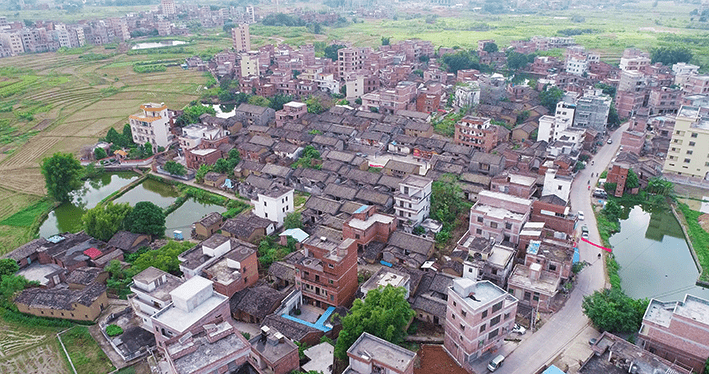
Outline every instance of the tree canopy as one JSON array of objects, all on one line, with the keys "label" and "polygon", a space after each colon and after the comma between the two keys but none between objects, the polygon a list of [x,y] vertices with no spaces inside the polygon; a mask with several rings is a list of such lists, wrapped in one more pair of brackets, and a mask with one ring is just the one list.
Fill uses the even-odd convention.
[{"label": "tree canopy", "polygon": [[445,54],[442,58],[444,63],[447,67],[447,71],[451,73],[456,74],[458,70],[473,69],[480,69],[480,66],[476,58],[469,52],[464,50],[461,50],[454,54]]},{"label": "tree canopy", "polygon": [[176,121],[177,126],[186,126],[190,124],[198,123],[201,115],[206,113],[211,115],[215,115],[216,113],[215,109],[210,106],[205,106],[199,103],[195,103],[188,106],[183,109],[183,113]]},{"label": "tree canopy", "polygon": [[492,42],[488,42],[484,44],[483,51],[490,53],[498,52],[498,46],[496,43]]},{"label": "tree canopy", "polygon": [[600,290],[596,291],[592,294],[585,297],[582,306],[584,312],[591,320],[595,327],[603,331],[618,332],[636,332],[640,327],[643,316],[648,304],[648,299],[635,300],[629,297],[620,290],[616,288]]},{"label": "tree canopy", "polygon": [[669,195],[673,193],[674,187],[673,183],[665,179],[658,177],[654,177],[656,178],[652,178],[648,181],[648,185],[646,189],[647,193],[652,193],[660,195]]},{"label": "tree canopy", "polygon": [[126,215],[124,223],[126,230],[135,233],[142,233],[160,237],[163,236],[166,229],[165,224],[165,216],[163,210],[152,202],[146,201],[142,201],[137,203],[131,212]]},{"label": "tree canopy", "polygon": [[653,63],[660,62],[664,65],[671,66],[679,62],[684,62],[688,63],[692,59],[693,55],[690,49],[686,47],[682,46],[673,46],[669,47],[659,47],[651,49],[651,62]]},{"label": "tree canopy", "polygon": [[347,351],[350,347],[363,332],[367,332],[395,344],[401,343],[406,334],[404,328],[415,314],[405,297],[405,288],[388,285],[384,288],[379,288],[368,292],[364,301],[359,299],[355,300],[349,314],[342,319],[342,329],[337,340],[334,352],[336,357],[342,360],[347,360]]},{"label": "tree canopy", "polygon": [[172,160],[166,162],[163,168],[163,169],[169,173],[174,175],[178,175],[182,176],[186,174],[186,171],[185,166]]},{"label": "tree canopy", "polygon": [[73,154],[67,153],[55,153],[53,156],[43,159],[41,166],[41,171],[45,178],[46,187],[50,196],[61,202],[66,202],[71,201],[70,193],[81,186],[80,178],[83,168],[80,163]]},{"label": "tree canopy", "polygon": [[104,148],[100,147],[96,147],[94,150],[94,155],[96,160],[100,160],[105,158],[108,157],[108,156]]},{"label": "tree canopy", "polygon": [[111,239],[115,233],[122,229],[124,224],[124,220],[128,214],[133,210],[129,203],[117,203],[109,202],[104,205],[99,205],[86,211],[82,217],[82,223],[87,234],[102,241],[107,241]]},{"label": "tree canopy", "polygon": [[557,87],[548,87],[543,91],[539,94],[540,104],[548,109],[552,113],[556,112],[556,107],[557,103],[561,100],[564,95],[564,91]]},{"label": "tree canopy", "polygon": [[627,189],[631,189],[636,188],[640,186],[639,179],[637,175],[633,170],[634,169],[630,169],[629,168],[628,173],[626,180],[625,188]]},{"label": "tree canopy", "polygon": [[330,58],[333,62],[338,60],[338,50],[346,47],[343,45],[337,44],[333,44],[328,46],[324,48],[324,54],[326,58]]},{"label": "tree canopy", "polygon": [[285,229],[299,228],[303,228],[303,226],[302,217],[300,212],[292,212],[287,214],[284,220],[284,225]]},{"label": "tree canopy", "polygon": [[19,266],[15,260],[10,258],[5,258],[7,259],[0,259],[0,278],[5,276],[8,275],[13,275],[19,270]]}]

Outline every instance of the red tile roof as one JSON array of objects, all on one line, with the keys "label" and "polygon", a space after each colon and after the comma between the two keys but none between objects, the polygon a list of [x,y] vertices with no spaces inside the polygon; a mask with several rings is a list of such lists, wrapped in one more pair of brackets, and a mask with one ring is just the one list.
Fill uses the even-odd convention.
[{"label": "red tile roof", "polygon": [[83,253],[88,256],[92,259],[95,259],[101,256],[102,254],[102,252],[96,248],[92,247],[84,251]]}]

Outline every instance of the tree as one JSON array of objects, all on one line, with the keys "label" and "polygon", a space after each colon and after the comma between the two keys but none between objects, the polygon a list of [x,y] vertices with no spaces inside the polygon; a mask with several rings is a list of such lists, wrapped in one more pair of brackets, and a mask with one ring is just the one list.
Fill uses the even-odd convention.
[{"label": "tree", "polygon": [[94,150],[94,155],[96,160],[100,160],[105,158],[108,157],[108,156],[105,150],[101,147],[96,147]]},{"label": "tree", "polygon": [[643,316],[648,304],[648,299],[634,300],[623,293],[620,289],[614,288],[600,291],[596,291],[592,294],[585,297],[582,306],[584,312],[591,320],[596,328],[602,331],[619,332],[636,332],[640,327]]},{"label": "tree", "polygon": [[306,101],[307,109],[309,113],[320,114],[326,111],[327,109],[323,103],[322,102],[321,98],[314,96],[310,96]]},{"label": "tree", "polygon": [[284,225],[285,229],[300,228],[302,229],[303,227],[302,217],[300,212],[292,212],[287,214],[284,220]]},{"label": "tree", "polygon": [[274,109],[274,110],[278,111],[283,109],[283,105],[291,101],[294,99],[291,95],[277,94],[271,98],[270,104],[270,108]]},{"label": "tree", "polygon": [[466,208],[462,191],[457,184],[457,177],[452,174],[445,174],[438,180],[433,182],[432,186],[431,201],[431,217],[443,223],[453,223],[458,216],[464,213]]},{"label": "tree", "polygon": [[496,43],[492,42],[488,42],[484,44],[483,51],[490,53],[498,52],[498,47]]},{"label": "tree", "polygon": [[176,121],[177,126],[187,126],[187,125],[199,122],[199,117],[203,114],[209,114],[213,116],[217,114],[215,110],[212,106],[206,106],[196,103],[188,106],[183,109],[183,113]]},{"label": "tree", "polygon": [[213,167],[212,165],[210,165],[204,164],[200,166],[195,175],[195,178],[198,183],[202,183],[204,179],[204,177],[208,172],[212,171]]},{"label": "tree", "polygon": [[451,73],[456,74],[458,70],[473,69],[479,69],[480,67],[479,63],[475,61],[472,55],[468,51],[461,50],[454,54],[446,54],[442,56],[443,62],[447,67],[447,71]]},{"label": "tree", "polygon": [[165,226],[165,216],[163,210],[151,202],[146,201],[142,201],[137,203],[133,209],[125,218],[124,224],[127,231],[135,233],[140,233],[147,234],[159,237],[163,236],[166,229]]},{"label": "tree", "polygon": [[8,258],[4,259],[0,259],[0,278],[1,278],[8,275],[13,275],[19,270],[19,266],[15,260],[13,259]]},{"label": "tree", "polygon": [[146,142],[142,147],[143,154],[144,158],[146,158],[152,156],[153,156],[154,152],[153,151],[153,147],[151,143],[150,142]]},{"label": "tree", "polygon": [[0,301],[0,305],[13,310],[17,310],[16,306],[12,302],[13,297],[17,292],[22,290],[27,287],[30,283],[24,276],[18,275],[5,275],[0,282],[0,295],[2,296],[2,300]]},{"label": "tree", "polygon": [[185,166],[172,160],[166,162],[163,168],[166,171],[171,174],[176,175],[183,176],[187,173],[186,172]]},{"label": "tree", "polygon": [[613,103],[612,102],[609,110],[608,121],[607,119],[608,124],[611,129],[616,128],[620,125],[621,121],[617,111]]},{"label": "tree", "polygon": [[228,161],[225,159],[221,158],[216,161],[216,162],[213,167],[213,171],[217,173],[228,173],[230,170]]},{"label": "tree", "polygon": [[338,50],[344,48],[346,46],[337,44],[333,44],[328,46],[324,48],[324,54],[326,58],[330,58],[333,62],[338,60]]},{"label": "tree", "polygon": [[546,87],[546,89],[540,93],[539,97],[541,105],[545,107],[553,114],[556,110],[556,104],[560,101],[564,94],[564,91],[557,87]]},{"label": "tree", "polygon": [[388,285],[384,288],[379,288],[368,292],[364,301],[359,299],[355,300],[349,314],[342,319],[342,329],[337,340],[334,351],[336,357],[342,360],[347,360],[347,351],[350,347],[363,332],[367,332],[395,344],[401,343],[406,333],[403,329],[415,314],[405,297],[405,288]]},{"label": "tree", "polygon": [[381,42],[383,46],[390,45],[390,37],[382,37],[381,40]]},{"label": "tree", "polygon": [[180,261],[177,257],[187,250],[193,247],[193,244],[188,241],[179,242],[170,240],[167,244],[157,250],[152,250],[142,253],[133,263],[131,270],[132,273],[136,274],[146,269],[151,266],[176,275],[181,275],[179,268]]},{"label": "tree", "polygon": [[46,187],[50,196],[58,201],[63,202],[71,201],[70,192],[81,187],[80,176],[83,168],[78,160],[71,153],[55,153],[53,156],[43,159],[41,166],[41,171],[45,179]]},{"label": "tree", "polygon": [[679,62],[684,62],[688,63],[692,59],[693,55],[690,49],[686,47],[682,46],[673,46],[669,47],[659,47],[651,49],[651,63],[661,62],[662,64],[667,66],[671,66]]},{"label": "tree", "polygon": [[82,219],[83,226],[87,234],[102,241],[109,241],[114,234],[123,228],[125,218],[132,210],[131,206],[127,203],[117,203],[109,202],[104,205],[100,205],[88,210],[83,214]]},{"label": "tree", "polygon": [[613,200],[609,200],[606,204],[602,210],[602,211],[607,218],[612,221],[617,221],[621,215],[622,214],[622,210],[621,206],[614,201]]},{"label": "tree", "polygon": [[597,88],[601,89],[603,94],[608,95],[612,98],[614,98],[616,94],[616,87],[600,82],[595,85],[595,88]]},{"label": "tree", "polygon": [[625,188],[627,189],[631,189],[636,188],[640,186],[639,181],[639,179],[636,173],[631,169],[629,169],[626,181]]},{"label": "tree", "polygon": [[260,96],[255,95],[250,97],[249,98],[247,102],[250,103],[248,104],[264,107],[270,107],[271,105],[271,101],[267,98]]},{"label": "tree", "polygon": [[674,190],[674,186],[673,183],[667,180],[660,177],[656,177],[648,180],[648,185],[646,189],[647,193],[651,193],[666,196],[672,194]]}]

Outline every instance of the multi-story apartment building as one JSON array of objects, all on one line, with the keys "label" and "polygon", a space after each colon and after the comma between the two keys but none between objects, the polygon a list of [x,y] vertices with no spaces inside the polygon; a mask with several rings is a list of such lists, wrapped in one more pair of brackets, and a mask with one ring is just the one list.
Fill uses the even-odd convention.
[{"label": "multi-story apartment building", "polygon": [[191,124],[182,128],[182,135],[177,138],[182,149],[190,149],[200,145],[203,140],[216,140],[222,138],[226,135],[224,129],[220,127],[200,124]]},{"label": "multi-story apartment building", "polygon": [[709,94],[709,75],[689,75],[684,81],[683,88],[684,92],[688,95],[699,94]]},{"label": "multi-story apartment building", "polygon": [[291,101],[291,102],[284,104],[282,109],[275,112],[276,124],[277,127],[282,127],[286,123],[290,121],[295,121],[303,116],[307,114],[307,105],[301,102]]},{"label": "multi-story apartment building", "polygon": [[576,46],[574,47],[568,47],[566,51],[565,69],[567,73],[579,76],[581,76],[588,72],[590,64],[599,62],[601,57],[597,54],[587,53],[583,47]]},{"label": "multi-story apartment building", "polygon": [[471,235],[480,236],[500,242],[506,241],[515,244],[519,243],[519,235],[524,224],[528,221],[531,209],[532,200],[522,198],[503,193],[483,190],[479,193],[477,201],[470,211],[469,232]]},{"label": "multi-story apartment building", "polygon": [[454,101],[455,105],[460,108],[465,107],[473,107],[479,104],[480,100],[480,96],[481,90],[479,84],[475,81],[469,81],[465,83],[456,86],[455,97]]},{"label": "multi-story apartment building", "polygon": [[126,41],[130,39],[130,33],[128,27],[127,20],[124,18],[108,18],[109,24],[113,31],[114,36],[121,41]]},{"label": "multi-story apartment building", "polygon": [[605,130],[612,100],[609,96],[602,94],[601,90],[597,89],[593,89],[584,91],[584,95],[577,100],[575,110],[575,114],[573,118],[573,126],[592,129],[596,131],[601,132]]},{"label": "multi-story apartment building", "polygon": [[654,354],[677,364],[693,369],[697,373],[702,371],[709,356],[709,301],[692,295],[686,295],[683,301],[669,302],[662,302],[655,299],[651,300],[644,315],[638,337],[638,345]]},{"label": "multi-story apartment building", "polygon": [[356,73],[362,70],[365,57],[365,49],[352,47],[350,48],[342,48],[338,50],[338,59],[337,63],[338,75],[342,80],[352,73]]},{"label": "multi-story apartment building", "polygon": [[349,306],[354,299],[358,285],[357,274],[357,251],[356,240],[350,238],[339,240],[324,236],[320,237],[312,236],[303,242],[302,258],[295,264],[296,270],[296,288],[302,291],[304,303],[313,304],[318,307],[336,307],[341,305]]},{"label": "multi-story apartment building", "polygon": [[0,41],[3,45],[12,55],[16,55],[24,53],[25,51],[21,36],[16,32],[4,32],[0,34]]},{"label": "multi-story apartment building", "polygon": [[416,353],[389,342],[364,331],[346,352],[349,358],[349,365],[344,371],[345,374],[413,374],[414,370],[414,364],[416,360]]},{"label": "multi-story apartment building", "polygon": [[492,352],[498,349],[509,331],[513,329],[518,300],[504,290],[489,281],[482,281],[476,282],[466,278],[458,278],[453,281],[452,287],[448,288],[448,294],[445,329],[444,348],[461,366],[472,373],[471,364],[487,352]]},{"label": "multi-story apartment building", "polygon": [[545,115],[539,118],[539,123],[537,140],[549,143],[559,139],[567,129],[573,125],[574,117],[576,109],[576,105],[563,101],[559,101],[556,106],[556,110],[553,116]]},{"label": "multi-story apartment building", "polygon": [[362,205],[356,210],[348,220],[343,223],[342,230],[343,237],[349,239],[354,239],[357,245],[357,251],[365,251],[371,242],[386,243],[389,239],[390,234],[396,230],[398,221],[396,217],[386,214],[378,213],[376,207],[367,205]]},{"label": "multi-story apartment building", "polygon": [[249,25],[245,23],[238,26],[232,28],[232,38],[234,50],[237,52],[250,52],[251,48]]},{"label": "multi-story apartment building", "polygon": [[709,158],[706,151],[703,151],[701,147],[709,143],[709,107],[702,107],[682,106],[679,111],[676,118],[674,130],[665,162],[663,170],[664,173],[671,173],[704,179],[709,177]]},{"label": "multi-story apartment building", "polygon": [[244,52],[240,54],[240,65],[241,77],[244,78],[251,76],[259,76],[260,72],[259,61],[259,56],[258,52]]},{"label": "multi-story apartment building", "polygon": [[651,61],[649,53],[633,48],[627,48],[624,52],[620,60],[619,66],[621,70],[626,71],[645,71],[646,68],[650,66]]},{"label": "multi-story apartment building", "polygon": [[176,10],[175,1],[173,0],[161,0],[161,6],[162,14],[166,16],[172,16],[176,14]]},{"label": "multi-story apartment building", "polygon": [[133,137],[133,141],[137,144],[143,144],[149,141],[153,148],[153,152],[157,152],[158,146],[167,149],[176,137],[170,133],[170,120],[167,106],[163,103],[158,104],[154,103],[147,103],[140,106],[142,112],[129,116],[129,121]]},{"label": "multi-story apartment building", "polygon": [[454,140],[455,144],[462,145],[473,148],[480,151],[489,152],[502,141],[505,134],[508,136],[510,132],[504,132],[500,130],[499,126],[491,124],[491,119],[485,117],[465,116],[461,121],[455,124]]},{"label": "multi-story apartment building", "polygon": [[403,222],[407,222],[414,226],[419,224],[430,214],[430,202],[431,196],[432,180],[428,178],[412,175],[407,175],[399,184],[399,190],[394,196],[395,203],[394,204],[395,215]]},{"label": "multi-story apartment building", "polygon": [[254,206],[253,212],[256,216],[276,222],[276,228],[283,226],[285,218],[288,214],[294,211],[294,200],[293,198],[294,188],[274,188],[257,194],[257,199],[250,201]]}]

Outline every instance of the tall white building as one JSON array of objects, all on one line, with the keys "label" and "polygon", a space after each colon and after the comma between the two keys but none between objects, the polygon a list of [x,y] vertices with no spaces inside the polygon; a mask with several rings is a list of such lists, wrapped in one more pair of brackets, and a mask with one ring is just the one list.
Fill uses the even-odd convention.
[{"label": "tall white building", "polygon": [[479,83],[476,81],[472,81],[463,83],[456,87],[455,96],[455,106],[460,108],[468,106],[472,107],[479,104],[481,91]]},{"label": "tall white building", "polygon": [[563,101],[559,101],[556,106],[556,110],[553,116],[545,115],[541,117],[540,116],[537,140],[542,141],[550,142],[558,139],[565,130],[573,125],[573,123],[576,106],[572,104]]},{"label": "tall white building", "polygon": [[256,216],[277,222],[276,228],[283,226],[286,215],[294,211],[294,189],[290,188],[276,188],[262,193],[258,193],[258,200],[251,200],[251,203],[255,206],[253,212]]},{"label": "tall white building", "polygon": [[129,116],[129,121],[131,128],[133,140],[136,144],[143,144],[149,141],[153,148],[153,152],[157,152],[158,147],[168,148],[174,139],[174,135],[170,133],[170,124],[167,106],[163,103],[159,104],[153,103],[147,103],[140,106],[142,112]]},{"label": "tall white building", "polygon": [[250,33],[248,24],[241,24],[238,26],[232,28],[232,32],[233,46],[236,52],[247,52],[251,50]]},{"label": "tall white building", "polygon": [[432,187],[432,180],[428,178],[413,175],[409,175],[399,183],[399,191],[394,195],[395,203],[394,207],[395,214],[403,222],[409,221],[411,225],[415,226],[421,223],[430,213],[430,203]]},{"label": "tall white building", "polygon": [[259,65],[259,56],[257,51],[253,51],[255,52],[243,53],[240,56],[240,60],[241,76],[244,77],[255,76],[259,76],[260,72]]}]

